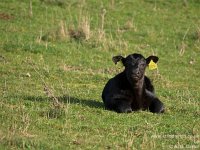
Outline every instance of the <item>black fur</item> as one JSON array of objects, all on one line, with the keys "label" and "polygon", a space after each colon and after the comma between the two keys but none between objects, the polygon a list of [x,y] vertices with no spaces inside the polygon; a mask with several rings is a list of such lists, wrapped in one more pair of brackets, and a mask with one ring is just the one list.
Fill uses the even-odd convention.
[{"label": "black fur", "polygon": [[131,54],[125,58],[121,56],[117,56],[113,57],[113,61],[115,64],[120,61],[122,62],[125,67],[124,71],[120,73],[113,78],[109,80],[105,86],[103,91],[102,94],[102,98],[106,109],[113,110],[120,113],[128,113],[133,111],[142,110],[148,110],[154,113],[160,113],[164,112],[164,106],[162,102],[155,96],[154,92],[154,88],[149,78],[145,76],[145,69],[149,62],[152,60],[156,63],[158,61],[158,57],[154,56],[150,56],[146,59],[140,54]]}]

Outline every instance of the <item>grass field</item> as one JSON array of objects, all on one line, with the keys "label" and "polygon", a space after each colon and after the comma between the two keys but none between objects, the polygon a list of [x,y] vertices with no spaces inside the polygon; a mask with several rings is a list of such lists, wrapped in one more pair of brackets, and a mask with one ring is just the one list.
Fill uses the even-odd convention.
[{"label": "grass field", "polygon": [[[200,0],[105,0],[101,1],[89,0],[1,0],[0,5],[0,103],[0,149],[120,149],[200,149]],[[151,71],[147,69],[146,73],[153,81],[158,97],[165,103],[166,113],[159,115],[144,111],[135,112],[130,114],[120,114],[105,110],[101,98],[102,89],[108,80],[123,69],[123,66],[113,64],[111,57],[120,54],[125,56],[136,52],[142,54],[146,57],[153,54],[160,58],[157,71]]]}]

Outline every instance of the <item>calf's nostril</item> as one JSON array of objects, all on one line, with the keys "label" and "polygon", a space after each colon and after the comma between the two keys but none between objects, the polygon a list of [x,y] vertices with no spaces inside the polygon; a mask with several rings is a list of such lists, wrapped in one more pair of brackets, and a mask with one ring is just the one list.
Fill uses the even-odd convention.
[{"label": "calf's nostril", "polygon": [[140,72],[138,71],[137,70],[135,74],[138,76],[140,75]]}]

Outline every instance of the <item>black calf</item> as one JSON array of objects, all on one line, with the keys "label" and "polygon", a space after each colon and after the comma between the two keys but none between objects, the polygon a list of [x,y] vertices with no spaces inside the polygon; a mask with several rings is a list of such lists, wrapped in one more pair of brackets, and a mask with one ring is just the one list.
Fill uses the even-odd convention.
[{"label": "black calf", "polygon": [[158,60],[158,57],[154,56],[149,56],[146,60],[142,55],[138,54],[131,54],[125,58],[121,56],[117,56],[113,57],[113,61],[115,64],[120,61],[122,61],[123,65],[125,66],[125,70],[114,77],[107,82],[102,93],[102,98],[106,109],[113,110],[120,113],[127,113],[141,109],[144,110],[149,110],[154,113],[160,113],[164,112],[164,106],[162,102],[155,96],[154,92],[154,88],[150,81],[148,77],[145,76],[145,70],[146,66],[150,63],[151,60],[155,62],[155,64]]}]

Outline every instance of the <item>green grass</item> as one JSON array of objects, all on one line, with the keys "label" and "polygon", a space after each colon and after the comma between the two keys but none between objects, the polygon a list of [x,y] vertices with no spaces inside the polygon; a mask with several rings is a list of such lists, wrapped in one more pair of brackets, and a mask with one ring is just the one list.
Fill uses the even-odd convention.
[{"label": "green grass", "polygon": [[[92,0],[85,1],[77,0],[72,1],[66,0],[32,0],[32,4],[27,0],[2,0],[0,4],[0,95],[0,149],[177,149],[200,149],[200,77],[200,56],[200,2],[196,0],[175,1],[171,0],[123,0],[98,1]],[[106,82],[124,68],[115,66],[111,60],[112,56],[120,54],[127,55],[134,52],[141,53],[146,57],[152,54],[159,56],[159,73],[147,70],[147,74],[153,81],[158,97],[165,103],[166,111],[162,116],[144,111],[135,112],[130,114],[120,114],[105,110],[101,98],[101,92]]]}]

